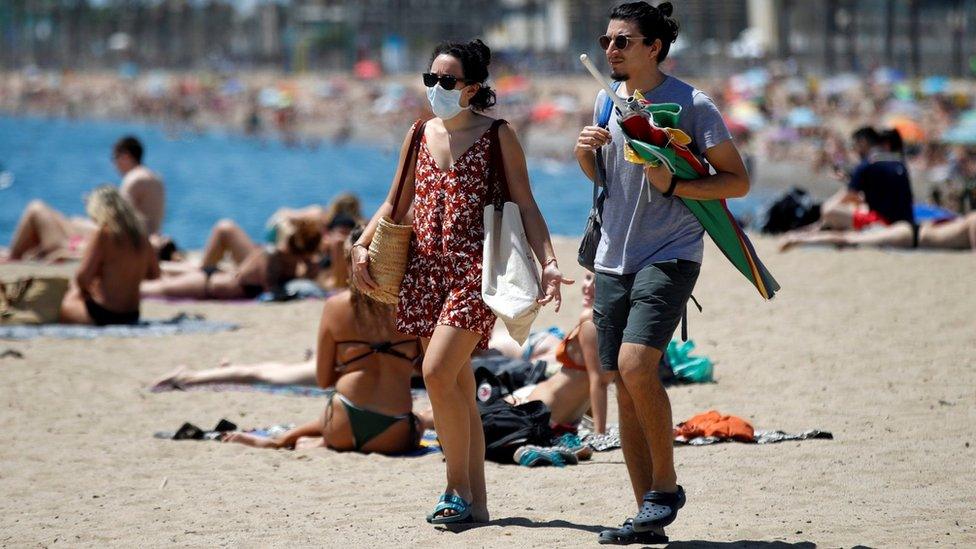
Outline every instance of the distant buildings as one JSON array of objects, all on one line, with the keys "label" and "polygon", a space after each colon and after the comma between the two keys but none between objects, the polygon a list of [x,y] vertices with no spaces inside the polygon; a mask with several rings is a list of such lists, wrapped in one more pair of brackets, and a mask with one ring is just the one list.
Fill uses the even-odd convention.
[{"label": "distant buildings", "polygon": [[[595,39],[605,31],[607,14],[617,2],[588,0],[5,0],[0,3],[0,67],[101,68],[121,66],[177,68],[264,67],[291,71],[351,68],[358,60],[371,59],[393,72],[415,70],[426,61],[426,55],[438,40],[483,37],[502,60],[524,71],[575,71],[578,52],[598,53]],[[721,75],[767,59],[794,59],[802,68],[816,72],[863,71],[883,64],[913,74],[969,75],[976,56],[976,0],[674,0],[682,32],[672,54],[683,72]]]}]

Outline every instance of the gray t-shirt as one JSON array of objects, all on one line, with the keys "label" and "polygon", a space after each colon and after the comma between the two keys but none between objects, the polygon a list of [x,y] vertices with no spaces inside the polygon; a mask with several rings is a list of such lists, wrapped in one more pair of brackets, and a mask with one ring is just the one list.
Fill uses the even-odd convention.
[{"label": "gray t-shirt", "polygon": [[[642,165],[630,163],[623,158],[625,141],[615,108],[608,125],[613,141],[603,151],[608,194],[603,211],[602,237],[596,253],[595,267],[598,272],[617,274],[632,274],[655,262],[679,259],[702,262],[704,228],[679,198],[666,198],[646,181]],[[701,152],[732,138],[719,111],[705,93],[672,76],[667,76],[661,84],[644,95],[652,103],[676,103],[682,106],[678,127],[692,138],[689,148],[705,164]],[[600,91],[595,104],[594,125],[606,100],[606,92]]]}]

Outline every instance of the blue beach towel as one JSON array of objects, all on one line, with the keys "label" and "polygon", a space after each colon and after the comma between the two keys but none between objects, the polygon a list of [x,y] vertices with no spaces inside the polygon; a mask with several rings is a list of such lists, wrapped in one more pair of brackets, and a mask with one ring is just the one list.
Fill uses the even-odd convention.
[{"label": "blue beach towel", "polygon": [[953,212],[931,204],[923,204],[917,203],[913,205],[913,212],[916,223],[931,222],[939,222],[954,219],[957,215]]},{"label": "blue beach towel", "polygon": [[153,337],[189,334],[213,333],[236,330],[238,325],[226,322],[204,320],[204,317],[180,314],[168,320],[147,320],[135,325],[94,326],[59,324],[0,326],[0,339],[9,339],[22,340],[40,338],[67,339],[92,339],[100,337]]}]

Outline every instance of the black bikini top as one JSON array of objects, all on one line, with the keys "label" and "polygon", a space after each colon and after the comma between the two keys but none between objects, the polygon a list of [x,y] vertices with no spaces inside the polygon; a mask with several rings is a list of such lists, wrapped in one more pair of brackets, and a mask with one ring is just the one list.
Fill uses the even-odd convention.
[{"label": "black bikini top", "polygon": [[372,355],[380,353],[403,359],[415,366],[422,358],[422,354],[419,354],[415,357],[411,357],[397,349],[395,347],[410,343],[414,344],[418,343],[416,339],[409,339],[396,342],[387,341],[379,342],[372,342],[355,340],[337,341],[335,345],[346,344],[359,344],[368,346],[369,350],[352,358],[344,363],[337,361],[337,370],[341,370],[346,368],[353,363]]}]

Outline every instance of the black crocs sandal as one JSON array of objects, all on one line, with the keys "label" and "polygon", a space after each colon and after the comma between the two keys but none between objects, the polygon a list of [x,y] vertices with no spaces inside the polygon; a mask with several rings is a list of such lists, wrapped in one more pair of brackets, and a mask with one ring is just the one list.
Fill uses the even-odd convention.
[{"label": "black crocs sandal", "polygon": [[620,528],[607,529],[600,532],[598,539],[599,544],[619,545],[640,544],[644,545],[665,544],[669,542],[668,536],[657,531],[637,532],[633,529],[633,519],[627,519]]},{"label": "black crocs sandal", "polygon": [[633,529],[637,532],[645,532],[657,528],[668,526],[676,519],[678,510],[684,506],[686,500],[685,493],[682,487],[678,485],[677,492],[672,493],[649,490],[644,496],[640,510],[633,520]]}]

